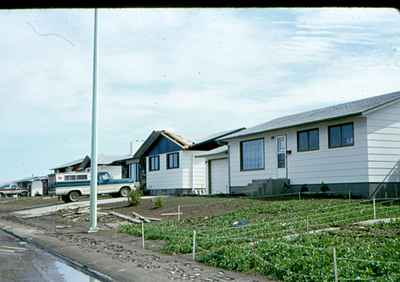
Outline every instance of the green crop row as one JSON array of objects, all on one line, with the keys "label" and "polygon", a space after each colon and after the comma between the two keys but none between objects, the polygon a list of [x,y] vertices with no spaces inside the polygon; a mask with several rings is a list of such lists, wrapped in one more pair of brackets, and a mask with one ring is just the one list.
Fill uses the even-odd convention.
[{"label": "green crop row", "polygon": [[[190,253],[192,249],[192,238],[193,230],[197,230],[197,260],[210,265],[243,272],[254,271],[278,280],[291,281],[332,281],[332,245],[337,247],[339,272],[342,278],[354,280],[371,278],[383,281],[396,281],[400,274],[400,266],[393,263],[381,263],[385,261],[400,261],[400,243],[398,237],[400,227],[398,223],[368,227],[361,229],[348,224],[374,218],[372,204],[367,202],[349,202],[341,200],[308,200],[306,201],[285,201],[269,202],[255,201],[253,206],[223,215],[209,218],[191,218],[178,223],[174,221],[156,224],[145,225],[145,240],[163,240],[167,243],[162,250],[167,253]],[[377,202],[376,213],[378,217],[400,217],[400,206],[391,202]],[[137,236],[141,236],[141,228],[136,225],[123,225],[120,231]],[[329,227],[342,227],[341,229],[317,234],[310,234],[306,232]],[[232,223],[238,220],[244,220],[248,223],[238,228],[232,228]]]}]

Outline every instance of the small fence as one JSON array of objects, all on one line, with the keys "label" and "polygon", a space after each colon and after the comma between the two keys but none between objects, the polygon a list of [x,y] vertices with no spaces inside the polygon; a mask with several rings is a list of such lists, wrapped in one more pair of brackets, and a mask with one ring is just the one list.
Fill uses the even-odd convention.
[{"label": "small fence", "polygon": [[[276,279],[290,281],[369,281],[379,279],[383,281],[400,281],[400,261],[393,261],[368,257],[358,257],[349,247],[333,246],[324,247],[300,244],[292,241],[299,237],[309,234],[321,233],[331,230],[338,230],[340,224],[352,224],[363,221],[387,217],[400,217],[400,210],[398,205],[394,205],[400,198],[363,200],[352,202],[350,198],[348,202],[312,209],[305,208],[286,214],[282,214],[277,220],[268,218],[260,222],[248,224],[238,228],[231,226],[219,227],[215,225],[197,228],[191,231],[181,225],[181,216],[187,208],[193,207],[196,205],[179,205],[177,215],[178,223],[174,222],[160,228],[160,232],[168,239],[183,243],[182,252],[191,254],[192,259],[216,266],[243,271],[251,269]],[[273,259],[275,255],[279,257],[280,251],[288,254],[295,253],[299,258],[299,264],[287,261],[284,256],[279,259]],[[142,223],[141,230],[143,248],[145,247],[146,229]],[[336,211],[325,216],[324,213],[332,210]],[[307,267],[315,267],[315,265],[321,269],[307,269]]]}]

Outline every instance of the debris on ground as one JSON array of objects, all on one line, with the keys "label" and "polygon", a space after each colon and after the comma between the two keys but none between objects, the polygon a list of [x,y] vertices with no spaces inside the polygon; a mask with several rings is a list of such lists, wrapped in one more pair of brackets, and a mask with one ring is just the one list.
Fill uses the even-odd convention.
[{"label": "debris on ground", "polygon": [[248,224],[248,221],[244,219],[242,219],[238,221],[234,221],[232,224],[233,227],[240,227],[244,226]]},{"label": "debris on ground", "polygon": [[142,223],[143,221],[139,219],[134,218],[126,215],[115,212],[111,211],[113,212],[110,212],[110,214],[115,216],[129,221],[135,223]]}]

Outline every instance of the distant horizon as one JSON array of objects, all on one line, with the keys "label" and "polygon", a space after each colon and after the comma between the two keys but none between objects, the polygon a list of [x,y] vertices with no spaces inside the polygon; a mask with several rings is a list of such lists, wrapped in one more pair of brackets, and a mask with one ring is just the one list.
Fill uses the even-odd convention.
[{"label": "distant horizon", "polygon": [[[312,8],[208,9],[99,9],[99,152],[108,155],[125,155],[129,153],[132,140],[134,152],[154,129],[166,129],[194,140],[228,129],[253,126],[278,117],[374,96],[400,90],[400,30],[400,13],[394,9],[350,8]],[[0,10],[1,30],[5,35],[0,48],[4,72],[0,80],[3,91],[3,102],[0,106],[2,124],[0,185],[32,175],[48,175],[52,167],[90,154],[90,127],[93,25],[93,11],[88,9],[51,9],[47,10]]]}]

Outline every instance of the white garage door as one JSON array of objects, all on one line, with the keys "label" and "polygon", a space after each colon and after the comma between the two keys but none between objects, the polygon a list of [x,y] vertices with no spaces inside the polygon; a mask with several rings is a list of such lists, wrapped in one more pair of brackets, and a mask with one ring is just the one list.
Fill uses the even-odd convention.
[{"label": "white garage door", "polygon": [[211,193],[214,194],[219,194],[223,193],[225,194],[229,193],[228,184],[228,164],[227,159],[221,159],[219,160],[211,160],[210,162],[211,186]]}]

